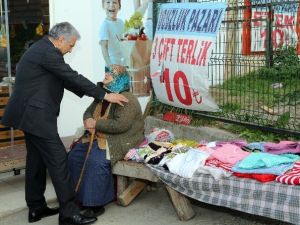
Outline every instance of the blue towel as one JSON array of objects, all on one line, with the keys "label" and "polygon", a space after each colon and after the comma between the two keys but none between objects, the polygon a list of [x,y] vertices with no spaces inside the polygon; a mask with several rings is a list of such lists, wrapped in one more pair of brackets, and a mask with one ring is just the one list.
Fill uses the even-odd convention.
[{"label": "blue towel", "polygon": [[300,157],[296,155],[292,154],[286,154],[278,155],[266,153],[262,153],[258,152],[259,153],[252,153],[239,162],[239,166],[237,167],[244,169],[252,169],[269,167],[273,167],[282,164],[289,163],[293,163],[299,159]]},{"label": "blue towel", "polygon": [[273,167],[265,168],[249,169],[245,169],[239,168],[239,163],[237,163],[232,169],[233,172],[235,172],[247,174],[268,174],[281,175],[285,173],[287,171],[293,168],[294,163],[290,163],[278,165]]}]

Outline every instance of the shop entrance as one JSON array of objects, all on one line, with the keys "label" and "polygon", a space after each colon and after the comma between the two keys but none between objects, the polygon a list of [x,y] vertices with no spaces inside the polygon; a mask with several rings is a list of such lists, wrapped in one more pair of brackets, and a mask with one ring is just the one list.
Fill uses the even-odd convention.
[{"label": "shop entrance", "polygon": [[[13,87],[16,70],[16,66],[23,53],[37,40],[47,33],[49,28],[49,0],[0,0],[1,3],[0,8],[0,82],[0,119],[1,119],[6,105],[13,90]],[[20,144],[24,144],[24,135],[21,131],[0,125],[0,147]]]}]

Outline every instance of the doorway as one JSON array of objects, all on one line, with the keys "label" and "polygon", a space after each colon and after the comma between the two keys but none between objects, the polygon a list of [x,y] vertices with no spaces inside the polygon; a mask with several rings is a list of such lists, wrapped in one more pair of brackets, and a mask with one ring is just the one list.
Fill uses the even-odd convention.
[{"label": "doorway", "polygon": [[[5,107],[13,90],[14,79],[16,72],[16,66],[23,53],[36,41],[41,38],[45,34],[47,34],[49,27],[49,0],[0,0],[1,4],[0,5],[0,119],[1,119],[5,109]],[[23,132],[4,126],[0,124],[0,147],[20,144],[24,144],[24,136]]]}]

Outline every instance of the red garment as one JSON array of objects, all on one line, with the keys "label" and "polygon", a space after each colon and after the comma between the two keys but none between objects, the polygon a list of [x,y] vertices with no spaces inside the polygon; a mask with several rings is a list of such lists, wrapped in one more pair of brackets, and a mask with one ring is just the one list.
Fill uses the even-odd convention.
[{"label": "red garment", "polygon": [[276,180],[278,182],[285,184],[296,185],[300,185],[300,161],[297,161],[294,165],[292,169],[288,171],[284,174],[277,177]]},{"label": "red garment", "polygon": [[234,172],[233,175],[239,177],[244,178],[248,178],[257,180],[261,182],[267,182],[274,181],[276,179],[277,175],[269,174],[250,174],[240,173]]}]

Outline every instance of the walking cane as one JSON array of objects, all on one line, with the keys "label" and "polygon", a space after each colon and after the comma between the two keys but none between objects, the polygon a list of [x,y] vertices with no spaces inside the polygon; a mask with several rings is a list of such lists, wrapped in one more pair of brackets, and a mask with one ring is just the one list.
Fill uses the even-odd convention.
[{"label": "walking cane", "polygon": [[95,134],[95,130],[94,128],[91,134],[91,137],[89,145],[85,158],[83,166],[81,170],[80,175],[77,182],[75,190],[76,194],[78,192],[80,185],[82,181],[83,175],[85,168],[88,157],[91,151],[94,139]]}]

